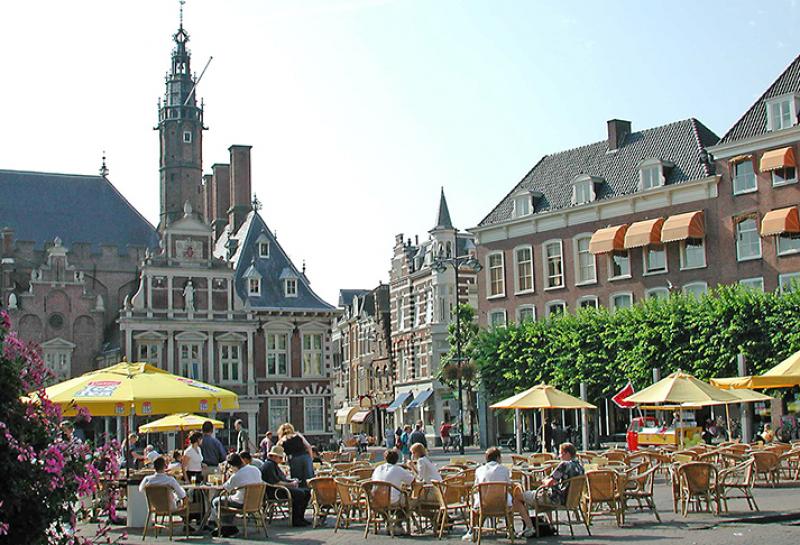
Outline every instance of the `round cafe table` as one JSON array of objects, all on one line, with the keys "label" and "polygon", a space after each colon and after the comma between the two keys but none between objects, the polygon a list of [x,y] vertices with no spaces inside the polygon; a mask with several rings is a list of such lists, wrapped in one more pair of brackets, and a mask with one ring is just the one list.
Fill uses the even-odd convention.
[{"label": "round cafe table", "polygon": [[222,492],[224,489],[222,485],[203,484],[205,483],[197,484],[192,483],[192,484],[181,485],[187,493],[190,491],[198,491],[202,494],[204,503],[203,515],[199,525],[201,529],[207,525],[210,517],[212,507],[211,503],[214,497]]}]

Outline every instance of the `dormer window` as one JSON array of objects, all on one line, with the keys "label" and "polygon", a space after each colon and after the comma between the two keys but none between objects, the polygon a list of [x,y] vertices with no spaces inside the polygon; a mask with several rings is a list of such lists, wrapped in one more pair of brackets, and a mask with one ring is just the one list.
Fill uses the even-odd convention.
[{"label": "dormer window", "polygon": [[261,282],[260,278],[248,278],[248,296],[260,296],[261,292]]},{"label": "dormer window", "polygon": [[513,217],[517,218],[526,216],[531,214],[532,210],[532,205],[531,194],[526,191],[521,193],[516,194],[513,199]]},{"label": "dormer window", "polygon": [[285,296],[288,297],[297,297],[297,279],[291,278],[287,278],[284,282]]},{"label": "dormer window", "polygon": [[270,247],[269,242],[259,242],[258,246],[259,250],[259,256],[263,258],[268,258],[270,253]]},{"label": "dormer window", "polygon": [[781,130],[793,126],[797,123],[797,96],[793,94],[785,95],[768,100],[766,105],[767,117],[767,126],[768,130],[773,131]]},{"label": "dormer window", "polygon": [[583,174],[582,174],[573,179],[573,190],[572,205],[580,205],[592,202],[596,199],[595,184],[600,183],[603,179]]}]

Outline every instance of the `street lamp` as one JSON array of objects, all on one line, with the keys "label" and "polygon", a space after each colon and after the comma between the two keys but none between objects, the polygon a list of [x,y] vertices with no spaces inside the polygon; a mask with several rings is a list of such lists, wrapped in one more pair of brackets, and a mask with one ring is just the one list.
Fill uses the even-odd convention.
[{"label": "street lamp", "polygon": [[[455,333],[456,355],[455,360],[459,368],[459,372],[457,376],[459,412],[459,427],[461,435],[461,440],[459,446],[459,454],[464,455],[464,432],[463,399],[462,370],[463,360],[461,352],[461,338],[459,304],[459,272],[462,267],[475,272],[481,271],[482,267],[478,260],[472,255],[445,257],[440,249],[439,253],[432,264],[432,269],[439,273],[444,273],[448,265],[453,267],[455,274],[455,308],[456,322]],[[470,251],[474,250],[475,246],[471,240],[468,240],[465,246],[465,250]]]}]

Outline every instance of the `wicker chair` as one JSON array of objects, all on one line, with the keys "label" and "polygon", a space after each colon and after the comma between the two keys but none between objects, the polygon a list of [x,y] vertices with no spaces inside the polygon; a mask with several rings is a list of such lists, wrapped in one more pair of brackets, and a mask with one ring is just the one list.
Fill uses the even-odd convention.
[{"label": "wicker chair", "polygon": [[629,456],[627,452],[622,450],[608,450],[603,453],[603,457],[605,457],[609,462],[613,461],[618,462],[622,462],[627,466],[629,462]]},{"label": "wicker chair", "polygon": [[514,455],[511,455],[512,464],[515,466],[529,465],[529,458],[526,456],[512,454]]},{"label": "wicker chair", "polygon": [[[153,518],[153,527],[155,530],[155,537],[158,538],[159,530],[167,528],[166,523],[168,523],[170,542],[173,538],[174,517],[177,516],[181,517],[185,530],[186,539],[189,535],[189,509],[188,502],[184,502],[172,509],[171,502],[173,491],[171,487],[162,485],[151,485],[145,487],[145,494],[148,507],[148,512],[143,532],[142,539],[144,540],[150,527],[151,515]],[[160,525],[158,519],[159,515],[161,519]]]},{"label": "wicker chair", "polygon": [[755,469],[756,477],[763,476],[766,483],[772,484],[773,488],[778,481],[780,476],[780,458],[777,453],[769,451],[755,451],[750,455],[755,462]]},{"label": "wicker chair", "polygon": [[362,481],[370,480],[372,476],[374,469],[371,467],[359,467],[350,470],[349,475],[356,478],[357,480]]},{"label": "wicker chair", "polygon": [[[472,528],[473,536],[477,531],[477,543],[480,545],[484,530],[490,530],[497,532],[497,520],[501,519],[505,521],[505,532],[513,544],[514,540],[514,520],[513,511],[509,498],[513,491],[514,485],[506,482],[485,482],[477,485],[472,489],[477,493],[478,503],[477,509],[473,514],[473,524]],[[484,523],[488,519],[493,522],[490,528],[485,527]]]},{"label": "wicker chair", "polygon": [[700,511],[701,501],[705,501],[707,510],[711,510],[712,503],[714,507],[714,513],[718,514],[720,510],[719,494],[717,489],[718,471],[715,465],[707,462],[690,462],[678,466],[677,473],[680,489],[681,514],[687,517],[689,504],[694,502],[696,511]]},{"label": "wicker chair", "polygon": [[[624,523],[624,503],[622,478],[615,470],[595,470],[586,473],[587,491],[585,498],[585,513],[590,525],[592,518],[599,514],[611,514],[615,519],[618,527]],[[604,505],[609,509],[604,512],[597,510]]]},{"label": "wicker chair", "polygon": [[257,483],[241,487],[244,492],[244,498],[242,507],[235,507],[230,505],[226,505],[220,502],[219,507],[220,514],[225,513],[242,516],[243,520],[244,537],[247,538],[248,534],[248,517],[251,516],[255,519],[256,526],[260,526],[264,531],[265,538],[267,538],[265,502],[264,499],[268,483]]},{"label": "wicker chair", "polygon": [[281,515],[288,519],[291,519],[292,507],[292,497],[290,492],[286,486],[265,483],[267,491],[265,502],[266,508],[266,515],[271,525],[276,513]]},{"label": "wicker chair", "polygon": [[[634,499],[637,503],[638,510],[650,509],[660,524],[661,520],[654,501],[654,483],[656,473],[661,469],[658,464],[649,467],[642,472],[630,472],[626,479],[626,487],[624,493],[623,509],[627,510],[630,507],[628,502]],[[642,466],[637,466],[637,469]]]},{"label": "wicker chair", "polygon": [[316,528],[320,522],[338,508],[338,497],[336,484],[334,477],[316,477],[307,481],[311,494],[311,503],[314,514],[313,517],[313,527]]},{"label": "wicker chair", "polygon": [[339,500],[336,522],[334,532],[336,533],[340,527],[349,528],[354,515],[358,515],[357,520],[363,520],[362,513],[366,512],[366,504],[360,484],[352,480],[334,479]]},{"label": "wicker chair", "polygon": [[321,454],[321,459],[325,462],[329,464],[332,464],[336,459],[339,453],[335,451],[323,451]]},{"label": "wicker chair", "polygon": [[[717,479],[717,489],[721,503],[727,513],[728,511],[728,500],[733,499],[746,499],[749,509],[757,511],[759,510],[752,492],[755,482],[755,460],[751,458],[733,467],[719,471]],[[740,495],[732,495],[732,491],[734,493],[738,492]]]},{"label": "wicker chair", "polygon": [[438,533],[438,538],[441,539],[446,528],[454,526],[459,519],[468,529],[470,525],[469,514],[470,509],[469,498],[470,487],[465,486],[462,482],[450,479],[440,481],[433,481],[434,489],[434,495],[439,507],[438,518],[435,522]]},{"label": "wicker chair", "polygon": [[[391,483],[382,481],[369,481],[360,485],[367,500],[367,519],[364,536],[366,540],[371,524],[374,529],[374,534],[378,533],[380,523],[384,522],[390,535],[394,538],[396,525],[404,520],[407,526],[407,532],[411,534],[411,516],[407,492]],[[391,502],[392,491],[398,492],[400,496],[398,502]]]},{"label": "wicker chair", "polygon": [[541,513],[546,515],[552,524],[553,522],[553,512],[555,515],[555,523],[556,527],[559,525],[558,514],[560,510],[566,512],[567,518],[567,524],[569,525],[571,536],[574,537],[574,531],[572,521],[573,514],[577,523],[578,519],[583,522],[589,536],[591,536],[587,514],[583,508],[582,500],[586,487],[587,480],[585,475],[569,478],[565,483],[567,487],[567,496],[564,505],[558,505],[551,502],[544,496],[550,492],[547,488],[541,487],[536,490],[535,495],[534,507],[537,516],[534,519],[537,536],[539,533],[539,520],[538,515]]},{"label": "wicker chair", "polygon": [[529,458],[531,464],[541,464],[548,461],[554,460],[555,456],[551,453],[534,453]]},{"label": "wicker chair", "polygon": [[780,455],[780,471],[785,473],[786,479],[800,480],[800,449],[795,448]]}]

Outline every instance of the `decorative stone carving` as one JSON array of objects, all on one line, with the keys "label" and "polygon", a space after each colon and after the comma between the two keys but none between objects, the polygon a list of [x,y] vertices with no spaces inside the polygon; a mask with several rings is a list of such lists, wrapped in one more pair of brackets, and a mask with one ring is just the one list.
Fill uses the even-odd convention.
[{"label": "decorative stone carving", "polygon": [[18,299],[16,293],[12,292],[11,292],[8,299],[8,308],[12,310],[18,309]]},{"label": "decorative stone carving", "polygon": [[98,294],[96,299],[95,306],[95,310],[98,311],[105,311],[105,307],[104,300],[101,294]]},{"label": "decorative stone carving", "polygon": [[189,279],[183,291],[183,293],[185,304],[185,310],[188,312],[194,312],[195,310],[194,300],[195,294],[195,289],[191,279]]}]

